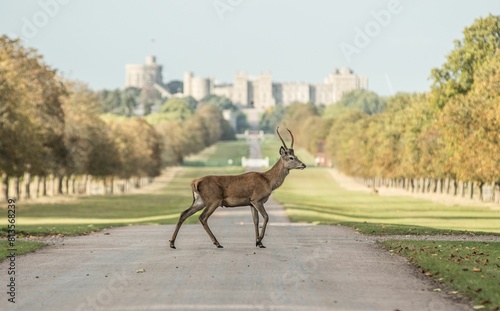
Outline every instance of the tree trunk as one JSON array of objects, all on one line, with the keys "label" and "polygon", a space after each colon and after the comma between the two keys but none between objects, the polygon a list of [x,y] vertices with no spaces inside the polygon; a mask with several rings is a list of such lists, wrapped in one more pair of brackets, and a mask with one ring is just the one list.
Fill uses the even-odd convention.
[{"label": "tree trunk", "polygon": [[491,184],[492,194],[491,198],[491,202],[495,202],[496,198],[496,187],[495,182],[492,182]]},{"label": "tree trunk", "polygon": [[8,202],[9,196],[9,177],[6,173],[2,173],[2,194],[4,195],[5,201],[6,202]]},{"label": "tree trunk", "polygon": [[61,195],[64,194],[63,191],[63,183],[64,175],[60,175],[59,177],[58,175],[58,186],[57,193]]},{"label": "tree trunk", "polygon": [[24,197],[25,199],[29,199],[30,197],[30,188],[31,176],[29,172],[25,172],[24,175],[24,191],[25,189]]},{"label": "tree trunk", "polygon": [[113,195],[114,193],[114,176],[111,176],[111,181],[110,194]]},{"label": "tree trunk", "polygon": [[500,182],[496,183],[497,182],[493,182],[494,194],[494,198],[493,202],[498,203],[500,204]]},{"label": "tree trunk", "polygon": [[69,185],[70,175],[64,176],[65,178],[65,194],[68,195],[69,195]]},{"label": "tree trunk", "polygon": [[50,196],[54,196],[55,195],[54,188],[55,188],[54,183],[55,183],[54,181],[55,177],[54,174],[50,174],[49,179],[49,184]]},{"label": "tree trunk", "polygon": [[71,191],[72,195],[75,195],[76,193],[76,176],[74,175],[72,175],[71,180]]},{"label": "tree trunk", "polygon": [[88,194],[88,174],[86,174],[84,175],[83,184],[83,189],[82,194]]},{"label": "tree trunk", "polygon": [[47,196],[47,177],[44,175],[42,178],[43,183],[42,196]]},{"label": "tree trunk", "polygon": [[474,188],[474,184],[472,181],[468,183],[469,187],[469,198],[472,199],[473,199],[474,191],[473,186]]},{"label": "tree trunk", "polygon": [[17,200],[21,199],[20,194],[21,196],[20,185],[20,180],[19,176],[15,176],[14,179],[15,197]]}]

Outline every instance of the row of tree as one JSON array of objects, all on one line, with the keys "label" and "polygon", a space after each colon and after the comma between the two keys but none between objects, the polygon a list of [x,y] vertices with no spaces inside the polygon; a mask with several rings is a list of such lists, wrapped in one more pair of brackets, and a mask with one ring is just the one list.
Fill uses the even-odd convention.
[{"label": "row of tree", "polygon": [[[230,110],[235,119],[235,126],[234,130],[238,133],[242,133],[249,128],[249,125],[246,116],[239,107],[233,104],[231,100],[225,97],[210,94],[203,98],[198,102],[192,96],[184,97],[180,97],[179,92],[175,92],[176,96],[169,98],[163,98],[158,89],[141,89],[133,87],[128,87],[124,89],[104,90],[97,93],[102,102],[101,113],[105,113],[124,116],[144,116],[149,120],[155,122],[159,119],[163,119],[167,118],[174,119],[178,118],[183,119],[192,115],[198,105],[204,105],[208,104],[216,107],[222,110]],[[164,87],[172,91],[177,90],[182,91],[182,82],[173,80]]]},{"label": "row of tree", "polygon": [[[443,66],[432,70],[433,84],[430,91],[424,94],[398,94],[383,100],[366,91],[356,91],[346,94],[340,102],[321,111],[313,105],[295,105],[287,108],[282,121],[296,133],[297,141],[313,153],[323,153],[341,171],[350,175],[364,178],[372,183],[376,180],[392,185],[423,192],[438,191],[472,196],[476,188],[481,199],[493,201],[496,190],[498,200],[500,182],[500,17],[491,15],[477,20],[464,30],[464,39],[455,42],[455,48],[448,56]],[[489,194],[485,195],[483,186],[488,186]]]},{"label": "row of tree", "polygon": [[[167,103],[165,109],[151,116],[151,120],[138,117],[128,117],[111,114],[102,115],[107,105],[102,95],[91,90],[84,83],[65,80],[46,64],[36,50],[23,47],[19,41],[2,36],[0,40],[0,172],[2,176],[2,199],[7,199],[11,195],[19,198],[21,191],[27,197],[48,194],[46,182],[56,180],[56,193],[83,192],[75,186],[75,180],[84,181],[82,189],[89,189],[86,183],[92,179],[101,179],[112,192],[115,178],[126,180],[158,176],[163,166],[181,163],[184,156],[198,151],[214,143],[223,137],[227,139],[234,139],[234,131],[223,118],[221,110],[216,105],[192,103],[184,114],[175,109],[170,109],[177,101],[192,102],[192,99],[173,99]],[[29,188],[35,178],[37,185],[35,193]],[[133,97],[131,93],[121,98],[126,101]],[[14,179],[14,189],[9,189]]]}]

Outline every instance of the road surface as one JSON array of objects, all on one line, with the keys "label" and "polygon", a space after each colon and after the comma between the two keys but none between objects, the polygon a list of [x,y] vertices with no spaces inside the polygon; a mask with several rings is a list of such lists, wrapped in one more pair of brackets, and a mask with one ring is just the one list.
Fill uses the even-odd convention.
[{"label": "road surface", "polygon": [[[224,248],[217,250],[200,224],[182,226],[176,243],[177,250],[168,248],[168,240],[174,226],[140,226],[116,228],[81,237],[67,237],[35,253],[16,258],[16,305],[9,303],[5,289],[1,294],[1,310],[242,310],[465,310],[469,308],[446,299],[443,293],[433,292],[435,286],[424,279],[401,257],[391,255],[376,245],[373,239],[359,235],[353,229],[337,226],[294,225],[290,223],[281,207],[273,201],[267,203],[271,221],[264,242],[267,249],[255,248],[253,225],[249,208],[218,209],[208,222]],[[7,285],[7,261],[0,263],[2,284]]]}]

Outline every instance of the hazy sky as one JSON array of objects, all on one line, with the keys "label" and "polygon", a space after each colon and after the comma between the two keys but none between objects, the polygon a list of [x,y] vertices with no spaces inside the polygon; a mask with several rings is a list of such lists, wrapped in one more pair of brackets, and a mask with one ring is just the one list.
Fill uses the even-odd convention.
[{"label": "hazy sky", "polygon": [[39,50],[49,64],[70,78],[85,81],[94,89],[123,87],[125,79],[125,63],[143,63],[146,55],[153,53],[164,67],[163,76],[165,81],[181,79],[184,71],[192,71],[199,76],[213,76],[220,82],[232,82],[236,71],[245,71],[251,74],[270,71],[274,81],[291,82],[297,81],[320,82],[335,68],[349,66],[358,74],[368,76],[370,89],[382,95],[387,95],[400,91],[410,92],[427,90],[430,84],[429,77],[431,68],[440,66],[453,47],[453,40],[461,38],[463,29],[479,17],[500,13],[500,1],[488,0],[353,0],[349,1],[321,0],[109,0],[0,0],[0,33],[22,37],[25,44]]}]

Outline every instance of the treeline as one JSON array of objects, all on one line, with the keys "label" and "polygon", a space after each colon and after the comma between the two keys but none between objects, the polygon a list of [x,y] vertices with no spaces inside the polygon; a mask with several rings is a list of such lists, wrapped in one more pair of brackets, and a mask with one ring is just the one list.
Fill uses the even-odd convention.
[{"label": "treeline", "polygon": [[479,198],[486,201],[500,201],[500,17],[491,15],[477,20],[464,30],[464,39],[455,41],[455,47],[441,68],[433,69],[431,75],[433,83],[429,92],[422,94],[399,94],[383,99],[367,91],[357,91],[346,94],[340,102],[323,110],[311,105],[295,105],[287,108],[282,121],[286,126],[293,128],[297,143],[305,147],[314,154],[324,155],[332,165],[344,173],[364,179],[367,185],[376,187],[382,185],[400,187],[411,191],[444,193]]},{"label": "treeline", "polygon": [[114,193],[117,186],[121,192],[132,186],[139,186],[145,181],[159,175],[162,167],[181,163],[186,155],[197,152],[223,138],[234,139],[234,131],[223,118],[221,110],[214,105],[194,102],[190,99],[171,99],[162,107],[162,111],[151,114],[147,118],[117,116],[113,114],[101,115],[107,108],[102,95],[91,90],[83,83],[63,79],[43,61],[43,57],[33,49],[23,47],[18,40],[12,40],[3,35],[0,39],[0,167],[2,190],[1,199],[5,200],[10,197],[25,198],[56,194],[91,193],[96,183],[102,184],[105,193]]}]

